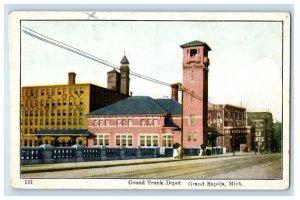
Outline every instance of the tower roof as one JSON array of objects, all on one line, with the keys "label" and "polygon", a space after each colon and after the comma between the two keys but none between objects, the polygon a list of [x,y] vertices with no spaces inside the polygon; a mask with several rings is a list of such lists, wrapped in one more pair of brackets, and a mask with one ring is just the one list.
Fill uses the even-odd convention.
[{"label": "tower roof", "polygon": [[191,47],[198,46],[203,46],[209,51],[211,50],[209,46],[204,42],[198,41],[199,40],[196,40],[189,42],[185,44],[180,45],[181,48]]},{"label": "tower roof", "polygon": [[120,62],[122,64],[129,64],[129,62],[126,56],[124,55]]}]

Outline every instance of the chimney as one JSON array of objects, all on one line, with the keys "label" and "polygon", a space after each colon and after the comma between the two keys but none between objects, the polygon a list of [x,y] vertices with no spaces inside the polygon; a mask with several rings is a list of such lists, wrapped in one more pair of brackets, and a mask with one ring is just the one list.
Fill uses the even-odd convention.
[{"label": "chimney", "polygon": [[68,83],[69,85],[73,85],[76,84],[75,79],[76,75],[77,74],[73,72],[69,72],[68,75]]},{"label": "chimney", "polygon": [[178,95],[179,83],[174,83],[176,84],[172,84],[171,87],[171,99],[172,99],[178,102]]}]

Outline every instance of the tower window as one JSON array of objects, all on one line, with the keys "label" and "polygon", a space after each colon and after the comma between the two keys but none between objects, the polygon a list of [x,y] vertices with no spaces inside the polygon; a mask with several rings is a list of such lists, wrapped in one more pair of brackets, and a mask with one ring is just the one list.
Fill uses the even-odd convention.
[{"label": "tower window", "polygon": [[197,49],[191,49],[190,52],[190,57],[194,57],[197,53]]}]

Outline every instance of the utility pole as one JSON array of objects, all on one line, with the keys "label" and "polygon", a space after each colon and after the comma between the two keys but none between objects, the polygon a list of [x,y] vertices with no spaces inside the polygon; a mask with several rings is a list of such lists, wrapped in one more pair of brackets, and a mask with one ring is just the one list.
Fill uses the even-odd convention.
[{"label": "utility pole", "polygon": [[184,91],[185,90],[182,86],[182,84],[179,84],[179,91],[181,91],[181,105],[182,103],[181,108],[181,149],[179,153],[179,158],[182,159],[183,159],[184,150],[183,147],[184,149],[183,144],[183,107]]},{"label": "utility pole", "polygon": [[233,125],[232,136],[232,145],[233,157],[235,155],[234,142],[234,127]]}]

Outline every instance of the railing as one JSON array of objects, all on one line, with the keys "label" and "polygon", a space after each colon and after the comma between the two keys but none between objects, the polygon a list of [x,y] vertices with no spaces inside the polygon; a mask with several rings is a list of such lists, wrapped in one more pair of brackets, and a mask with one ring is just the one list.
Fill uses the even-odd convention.
[{"label": "railing", "polygon": [[138,159],[148,158],[169,157],[173,157],[173,148],[164,148],[164,151],[160,152],[160,147],[138,148],[128,148],[124,147],[118,148],[108,148],[104,147],[100,148],[92,148],[84,147],[80,145],[75,145],[71,147],[54,147],[50,145],[42,145],[39,147],[25,147],[21,148],[21,165],[38,164],[65,163],[70,162],[79,162],[94,161],[115,160]]},{"label": "railing", "polygon": [[27,148],[22,148],[20,154],[21,152],[21,159],[22,163],[27,164],[40,164],[41,162],[42,157],[41,153],[43,149],[38,147],[29,147],[31,148],[25,147]]}]

